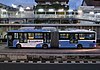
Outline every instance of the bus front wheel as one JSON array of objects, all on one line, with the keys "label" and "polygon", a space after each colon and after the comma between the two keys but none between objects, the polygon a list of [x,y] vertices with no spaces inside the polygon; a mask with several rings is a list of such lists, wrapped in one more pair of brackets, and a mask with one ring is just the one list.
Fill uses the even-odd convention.
[{"label": "bus front wheel", "polygon": [[22,47],[20,46],[22,45],[18,44],[15,46],[19,49]]},{"label": "bus front wheel", "polygon": [[82,49],[84,47],[80,44],[78,44],[77,47],[78,49]]},{"label": "bus front wheel", "polygon": [[48,47],[48,45],[47,44],[43,44],[42,47],[43,49],[47,49]]}]

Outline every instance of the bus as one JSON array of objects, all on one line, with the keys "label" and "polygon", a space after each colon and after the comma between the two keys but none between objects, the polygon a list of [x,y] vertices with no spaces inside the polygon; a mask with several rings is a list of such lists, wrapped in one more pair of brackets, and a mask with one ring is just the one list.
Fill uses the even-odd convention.
[{"label": "bus", "polygon": [[[38,48],[42,48],[40,47],[45,48],[46,48],[45,44],[49,44],[48,45],[49,48],[50,38],[50,31],[46,30],[34,29],[21,29],[19,30],[11,30],[7,32],[7,43],[8,47],[13,47],[17,48],[26,47]],[[43,44],[45,45],[42,45]]]},{"label": "bus", "polygon": [[7,46],[10,47],[20,48],[24,47],[41,48],[94,48],[96,47],[96,43],[97,35],[95,31],[81,29],[67,30],[55,30],[39,29],[21,29],[19,30],[11,30],[7,32]]},{"label": "bus", "polygon": [[59,48],[67,48],[65,47],[70,48],[95,48],[96,46],[97,35],[95,31],[88,30],[82,29],[75,29],[73,30],[69,30],[59,31]]}]

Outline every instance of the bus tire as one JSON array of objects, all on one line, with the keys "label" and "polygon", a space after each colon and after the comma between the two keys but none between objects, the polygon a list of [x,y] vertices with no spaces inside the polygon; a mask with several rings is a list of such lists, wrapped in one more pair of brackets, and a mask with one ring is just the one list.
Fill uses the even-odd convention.
[{"label": "bus tire", "polygon": [[48,45],[47,44],[43,44],[42,47],[43,49],[47,49],[48,47]]},{"label": "bus tire", "polygon": [[80,44],[78,44],[77,47],[78,49],[82,49],[84,47]]},{"label": "bus tire", "polygon": [[20,46],[22,45],[18,44],[17,43],[16,48],[20,49],[22,47]]}]

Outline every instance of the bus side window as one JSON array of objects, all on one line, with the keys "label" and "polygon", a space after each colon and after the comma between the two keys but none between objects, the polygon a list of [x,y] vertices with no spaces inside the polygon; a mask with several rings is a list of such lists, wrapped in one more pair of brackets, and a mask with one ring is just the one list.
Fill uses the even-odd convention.
[{"label": "bus side window", "polygon": [[66,40],[69,39],[69,34],[63,33],[60,34],[60,39]]},{"label": "bus side window", "polygon": [[91,40],[93,39],[94,41],[95,37],[95,34],[90,34],[89,36]]},{"label": "bus side window", "polygon": [[47,33],[47,42],[50,43],[50,33]]},{"label": "bus side window", "polygon": [[29,40],[33,40],[34,38],[34,33],[28,33],[28,38]]},{"label": "bus side window", "polygon": [[17,39],[18,39],[18,33],[14,33],[14,38]]},{"label": "bus side window", "polygon": [[70,34],[70,43],[78,43],[78,34]]},{"label": "bus side window", "polygon": [[19,33],[19,42],[23,43],[27,42],[27,33]]},{"label": "bus side window", "polygon": [[19,42],[23,42],[22,33],[19,33]]},{"label": "bus side window", "polygon": [[43,37],[43,33],[35,33],[35,38],[40,39],[44,38]]},{"label": "bus side window", "polygon": [[85,39],[85,35],[83,34],[79,34],[79,38],[80,40],[84,40]]},{"label": "bus side window", "polygon": [[24,42],[27,42],[27,33],[22,33],[24,34],[23,37]]},{"label": "bus side window", "polygon": [[78,34],[75,34],[75,39],[78,39]]},{"label": "bus side window", "polygon": [[88,40],[92,40],[95,39],[95,35],[93,34],[85,34],[85,38]]}]

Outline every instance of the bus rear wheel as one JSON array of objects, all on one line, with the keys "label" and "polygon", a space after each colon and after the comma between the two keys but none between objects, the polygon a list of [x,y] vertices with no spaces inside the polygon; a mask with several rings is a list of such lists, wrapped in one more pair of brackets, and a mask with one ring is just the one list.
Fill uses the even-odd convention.
[{"label": "bus rear wheel", "polygon": [[22,45],[18,44],[15,46],[19,49],[22,47],[20,46]]},{"label": "bus rear wheel", "polygon": [[80,44],[78,44],[77,47],[78,49],[82,49],[84,47]]},{"label": "bus rear wheel", "polygon": [[42,47],[43,49],[47,49],[48,47],[48,45],[47,44],[43,44]]}]

